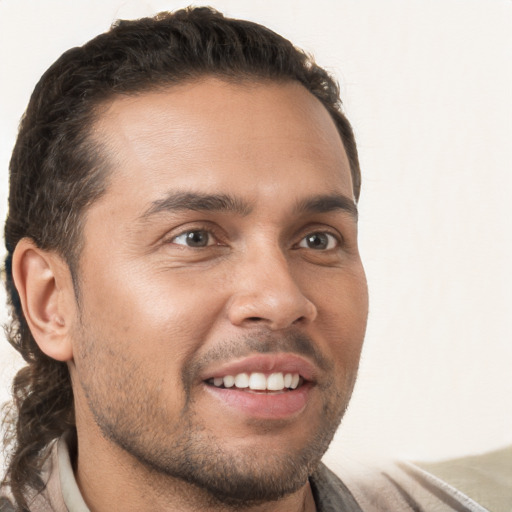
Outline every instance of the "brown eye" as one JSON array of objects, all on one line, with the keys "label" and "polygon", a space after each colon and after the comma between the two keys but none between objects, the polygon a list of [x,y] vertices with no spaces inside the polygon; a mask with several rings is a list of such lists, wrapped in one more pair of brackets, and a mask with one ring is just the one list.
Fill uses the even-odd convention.
[{"label": "brown eye", "polygon": [[327,250],[334,249],[339,243],[337,239],[332,235],[328,233],[324,232],[316,232],[307,235],[299,242],[299,247],[303,248],[307,248],[315,250]]},{"label": "brown eye", "polygon": [[183,233],[173,238],[172,242],[178,245],[183,245],[194,248],[199,248],[208,246],[213,244],[213,238],[211,234],[207,231],[203,230],[192,230]]}]

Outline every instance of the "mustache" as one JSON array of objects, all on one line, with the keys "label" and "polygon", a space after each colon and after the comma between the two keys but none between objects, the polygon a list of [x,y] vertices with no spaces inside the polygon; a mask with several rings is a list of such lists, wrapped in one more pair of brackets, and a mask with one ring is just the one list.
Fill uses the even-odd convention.
[{"label": "mustache", "polygon": [[189,389],[194,379],[203,368],[213,363],[226,361],[232,359],[237,359],[256,354],[291,353],[309,358],[322,372],[329,372],[334,366],[333,362],[323,354],[312,339],[303,333],[293,332],[275,334],[265,332],[241,336],[224,342],[195,357],[183,368],[182,377],[185,390]]}]

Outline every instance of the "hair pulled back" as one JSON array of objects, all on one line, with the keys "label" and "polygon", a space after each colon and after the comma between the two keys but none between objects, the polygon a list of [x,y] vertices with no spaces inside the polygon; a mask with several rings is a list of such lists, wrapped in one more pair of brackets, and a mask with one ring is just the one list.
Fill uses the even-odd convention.
[{"label": "hair pulled back", "polygon": [[26,491],[39,492],[44,486],[39,474],[47,445],[67,431],[74,429],[73,395],[67,365],[45,356],[38,347],[28,328],[12,278],[12,256],[17,243],[26,236],[42,249],[56,251],[67,261],[75,281],[81,245],[81,227],[85,210],[104,193],[109,178],[99,148],[88,134],[104,103],[115,95],[129,95],[210,76],[236,81],[251,79],[299,82],[322,102],[334,120],[349,158],[355,197],[359,197],[360,173],[355,141],[350,125],[342,112],[338,85],[329,74],[287,40],[261,25],[246,21],[227,18],[211,8],[189,8],[132,21],[118,21],[109,30],[82,46],[67,50],[45,73],[36,86],[21,122],[10,165],[10,190],[8,215],[5,226],[6,259],[5,263],[6,285],[12,320],[6,331],[10,342],[28,364],[18,372],[13,382],[13,403],[9,414],[4,421],[6,428],[5,441],[10,450],[5,480],[21,510],[27,510]]}]

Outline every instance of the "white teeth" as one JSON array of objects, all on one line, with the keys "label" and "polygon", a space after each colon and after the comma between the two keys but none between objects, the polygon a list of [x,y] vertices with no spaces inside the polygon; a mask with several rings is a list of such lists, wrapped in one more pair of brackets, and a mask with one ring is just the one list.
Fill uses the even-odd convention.
[{"label": "white teeth", "polygon": [[241,389],[249,387],[249,378],[248,374],[244,373],[242,373],[235,376],[235,385],[236,387]]},{"label": "white teeth", "polygon": [[264,374],[262,373],[253,373],[250,375],[249,382],[249,388],[253,390],[263,390],[267,389],[267,380]]},{"label": "white teeth", "polygon": [[282,373],[274,373],[270,375],[269,376],[267,380],[267,389],[270,390],[275,391],[282,390],[285,386],[285,380]]},{"label": "white teeth", "polygon": [[285,389],[296,389],[300,382],[300,377],[298,373],[288,373],[284,374],[280,372],[274,373],[267,376],[260,372],[255,372],[250,374],[246,373],[240,373],[235,376],[229,375],[222,377],[214,377],[211,382],[214,386],[219,387],[231,388],[235,386],[240,389],[244,389],[248,388],[255,391],[281,391]]},{"label": "white teeth", "polygon": [[[223,380],[224,387],[229,388],[233,387],[235,383],[235,379],[234,376],[228,375],[229,376],[225,376],[222,380]],[[215,383],[215,378],[214,380],[214,385]]]}]

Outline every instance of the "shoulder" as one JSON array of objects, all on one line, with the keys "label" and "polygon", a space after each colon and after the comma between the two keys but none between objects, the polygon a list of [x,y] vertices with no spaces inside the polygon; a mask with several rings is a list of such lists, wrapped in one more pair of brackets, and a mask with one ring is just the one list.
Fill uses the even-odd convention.
[{"label": "shoulder", "polygon": [[351,493],[361,510],[365,512],[409,512],[421,510],[433,510],[440,512],[462,511],[467,512],[484,512],[488,510],[465,494],[438,477],[411,463],[387,461],[376,464],[351,463],[349,467],[345,467],[338,471],[339,476]]},{"label": "shoulder", "polygon": [[454,487],[466,494],[482,505],[495,512],[510,511],[512,502],[512,445],[504,448],[482,454],[457,458],[455,459],[431,463],[417,463],[424,470],[435,475]]},{"label": "shoulder", "polygon": [[3,492],[0,492],[0,512],[15,512],[15,508],[10,498],[5,494]]},{"label": "shoulder", "polygon": [[[26,501],[29,512],[65,512],[67,509],[64,504],[60,487],[60,482],[58,452],[59,440],[54,440],[47,446],[46,451],[43,457],[44,461],[40,473],[42,485],[42,489],[36,489],[28,487],[24,493],[24,498]],[[21,510],[20,506],[14,498],[8,487],[3,487],[0,492],[0,512],[17,512]]]}]

